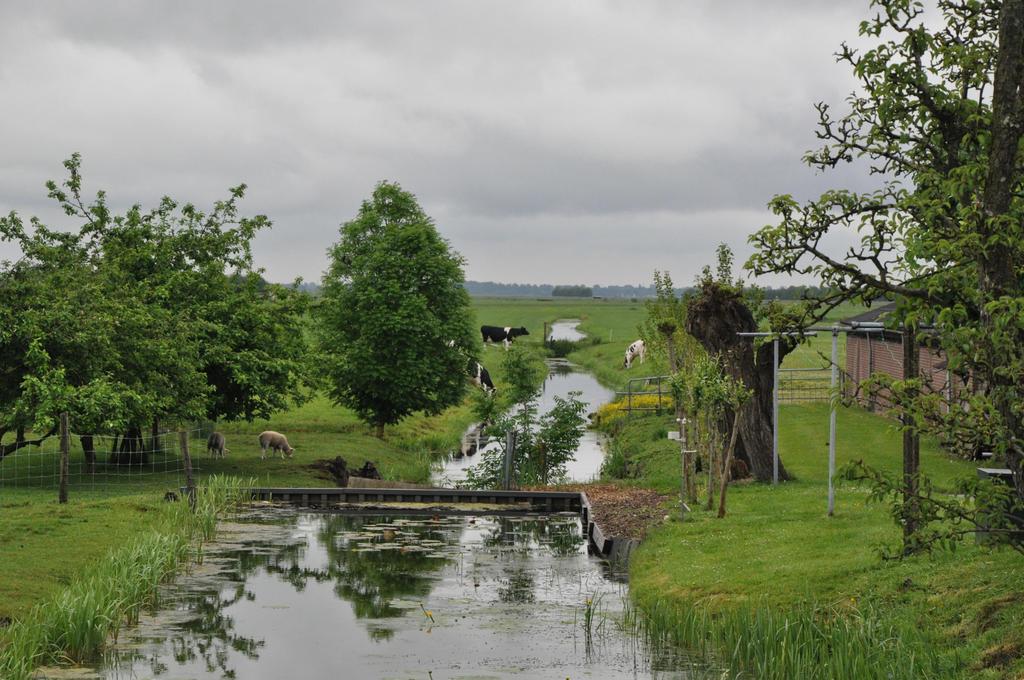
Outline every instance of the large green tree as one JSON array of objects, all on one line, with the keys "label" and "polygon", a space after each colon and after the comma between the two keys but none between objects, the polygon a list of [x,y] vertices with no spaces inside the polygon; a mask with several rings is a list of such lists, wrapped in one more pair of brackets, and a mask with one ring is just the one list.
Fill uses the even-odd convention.
[{"label": "large green tree", "polygon": [[436,413],[461,401],[467,384],[466,363],[476,357],[476,335],[473,330],[469,296],[464,287],[463,260],[438,233],[432,221],[419,206],[414,196],[394,183],[382,182],[362,205],[357,216],[340,227],[341,239],[329,250],[330,264],[323,280],[323,293],[318,307],[319,333],[329,392],[335,402],[353,409],[364,421],[374,426],[378,437],[383,437],[384,427],[418,411]]},{"label": "large green tree", "polygon": [[[807,319],[812,321],[843,300],[871,301],[882,295],[900,301],[894,321],[913,331],[931,325],[926,337],[946,352],[951,371],[970,381],[973,390],[948,407],[919,380],[894,393],[917,430],[935,429],[962,441],[994,445],[1014,472],[1018,494],[1024,497],[1024,165],[1021,158],[1024,129],[1024,0],[939,0],[930,14],[918,1],[874,0],[872,17],[861,24],[860,35],[872,45],[861,52],[844,45],[837,56],[859,79],[859,89],[848,98],[845,110],[837,114],[826,104],[818,103],[820,148],[806,155],[807,164],[824,172],[853,160],[866,164],[877,181],[874,191],[833,190],[803,203],[788,195],[775,196],[770,205],[779,220],[751,237],[757,251],[748,264],[756,272],[816,275],[829,292],[813,299]],[[829,247],[843,231],[853,245],[843,250]]]},{"label": "large green tree", "polygon": [[[151,211],[136,205],[117,215],[108,206],[102,191],[89,204],[83,199],[79,157],[75,155],[65,163],[69,175],[63,183],[48,182],[49,194],[80,225],[77,231],[54,230],[34,219],[28,225],[14,212],[0,219],[0,238],[15,242],[24,254],[20,260],[0,266],[0,285],[5,303],[0,309],[0,359],[0,433],[32,427],[46,431],[62,409],[70,412],[75,431],[86,433],[123,433],[129,461],[143,454],[143,426],[165,420],[266,417],[305,395],[306,372],[302,328],[305,297],[290,289],[262,284],[252,261],[250,242],[257,231],[270,225],[266,217],[239,218],[236,204],[245,191],[241,186],[207,212],[165,198]],[[88,461],[93,462],[92,441],[88,436],[82,440]],[[0,449],[0,456],[20,448],[16,441]]]}]

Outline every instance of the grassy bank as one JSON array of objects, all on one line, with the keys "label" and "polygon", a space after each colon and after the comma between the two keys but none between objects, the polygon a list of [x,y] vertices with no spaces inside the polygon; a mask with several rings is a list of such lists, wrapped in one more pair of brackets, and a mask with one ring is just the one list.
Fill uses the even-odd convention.
[{"label": "grassy bank", "polygon": [[96,659],[109,638],[116,635],[121,626],[135,622],[142,608],[155,604],[158,587],[191,561],[200,558],[203,544],[215,535],[217,519],[237,502],[240,488],[251,483],[215,477],[197,493],[194,513],[187,502],[169,504],[159,510],[152,529],[129,538],[117,548],[109,552],[91,568],[71,578],[66,585],[0,634],[0,676],[6,680],[21,680],[31,677],[32,671],[40,665],[84,662]]},{"label": "grassy bank", "polygon": [[[675,637],[691,647],[710,648],[731,665],[753,671],[753,677],[941,677],[1018,678],[1023,672],[1024,634],[1017,623],[1024,619],[1024,573],[1019,555],[1008,551],[991,551],[967,543],[954,552],[883,563],[875,550],[881,543],[896,544],[900,535],[885,507],[865,504],[866,490],[848,484],[838,488],[836,515],[826,515],[828,407],[795,405],[782,408],[779,446],[785,465],[799,479],[776,487],[751,483],[735,484],[729,494],[729,515],[720,520],[699,509],[680,523],[677,502],[669,512],[673,518],[651,533],[633,559],[630,588],[639,606],[653,615],[654,632]],[[612,450],[630,477],[622,482],[647,486],[678,495],[678,446],[665,438],[670,418],[646,417],[629,420],[616,435]],[[856,409],[842,409],[838,417],[838,462],[859,459],[891,472],[900,469],[900,437],[893,422]],[[922,443],[922,469],[947,490],[955,477],[974,474],[974,465],[947,457],[932,440]]]}]

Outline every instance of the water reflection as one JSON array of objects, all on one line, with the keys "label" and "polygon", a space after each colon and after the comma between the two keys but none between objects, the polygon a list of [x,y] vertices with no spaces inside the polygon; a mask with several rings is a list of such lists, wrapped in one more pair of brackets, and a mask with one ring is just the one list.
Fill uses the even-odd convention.
[{"label": "water reflection", "polygon": [[[582,668],[589,677],[697,677],[678,670],[680,663],[658,658],[656,674],[639,654],[631,634],[614,623],[621,612],[624,589],[605,577],[599,562],[588,557],[579,518],[567,514],[544,517],[379,517],[303,514],[272,530],[266,541],[249,539],[208,559],[211,564],[183,579],[164,594],[169,608],[125,633],[98,673],[103,678],[141,677],[220,678],[341,677],[396,677],[474,677],[577,676]],[[600,645],[586,644],[578,621],[584,602],[598,597],[607,609]]]},{"label": "water reflection", "polygon": [[[580,392],[579,399],[585,403],[587,412],[593,411],[614,398],[614,392],[601,385],[593,375],[568,362],[549,361],[548,366],[549,371],[538,400],[538,413],[545,413],[555,406],[554,396],[564,398],[571,392]],[[570,481],[586,482],[598,477],[604,457],[603,438],[597,431],[586,429],[582,437],[574,458],[566,465],[567,477]],[[435,475],[434,481],[440,485],[457,487],[466,477],[465,469],[478,463],[479,455],[449,459],[444,465],[443,469]],[[498,445],[481,446],[482,451]]]},{"label": "water reflection", "polygon": [[585,339],[586,335],[578,330],[577,327],[581,320],[561,320],[553,323],[548,337],[553,340],[566,340],[575,342]]}]

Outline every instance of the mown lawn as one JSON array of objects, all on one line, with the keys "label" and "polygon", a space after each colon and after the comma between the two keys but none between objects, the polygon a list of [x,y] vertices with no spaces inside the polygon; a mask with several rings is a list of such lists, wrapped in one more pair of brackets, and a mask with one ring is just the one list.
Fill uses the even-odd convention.
[{"label": "mown lawn", "polygon": [[3,489],[0,496],[0,621],[24,614],[35,604],[66,583],[87,565],[96,562],[113,547],[122,544],[130,537],[150,528],[161,499],[155,494],[121,494],[113,496],[93,491],[74,494],[67,505],[57,505],[55,492]]},{"label": "mown lawn", "polygon": [[[955,551],[897,561],[882,561],[876,548],[899,543],[900,533],[884,505],[868,504],[866,488],[846,482],[837,488],[835,517],[827,517],[827,468],[828,408],[824,405],[791,405],[781,409],[780,448],[784,464],[798,479],[776,486],[743,482],[730,486],[727,518],[719,519],[696,507],[684,523],[678,520],[679,448],[664,437],[671,419],[663,417],[636,418],[623,427],[612,444],[627,458],[633,478],[623,483],[651,486],[675,498],[665,507],[668,520],[651,533],[634,558],[631,570],[631,590],[640,601],[659,601],[681,609],[696,606],[727,608],[751,603],[784,611],[808,602],[837,606],[853,618],[867,613],[921,636],[965,677],[998,678],[1021,677],[1024,633],[1017,624],[1024,619],[1024,562],[1018,552],[985,550],[968,541]],[[892,421],[857,409],[839,410],[837,457],[839,464],[856,459],[895,473],[901,467],[900,434]],[[949,457],[932,441],[922,441],[922,468],[941,489],[949,489],[955,477],[975,474],[973,464]]]}]

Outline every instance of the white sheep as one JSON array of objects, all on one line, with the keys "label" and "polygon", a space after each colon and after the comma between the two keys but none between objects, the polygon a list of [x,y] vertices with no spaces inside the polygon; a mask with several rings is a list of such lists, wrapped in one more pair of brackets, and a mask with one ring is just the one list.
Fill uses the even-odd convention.
[{"label": "white sheep", "polygon": [[286,454],[288,458],[292,457],[294,450],[289,444],[287,439],[284,435],[274,431],[264,431],[257,437],[262,451],[261,460],[265,460],[268,448],[275,452],[280,452],[283,459]]}]

